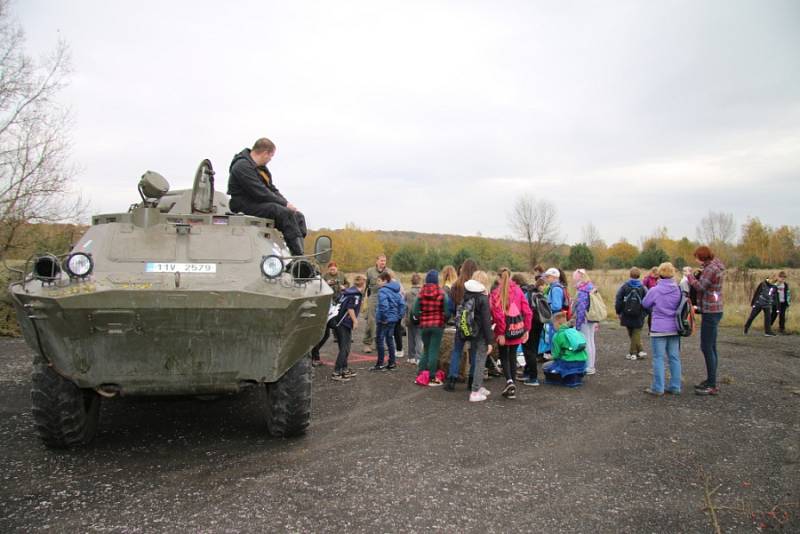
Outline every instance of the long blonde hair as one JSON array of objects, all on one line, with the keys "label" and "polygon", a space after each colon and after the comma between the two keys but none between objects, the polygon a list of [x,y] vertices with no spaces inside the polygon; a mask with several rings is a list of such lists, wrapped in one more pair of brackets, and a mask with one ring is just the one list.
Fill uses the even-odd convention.
[{"label": "long blonde hair", "polygon": [[500,278],[499,291],[501,305],[504,312],[507,312],[510,305],[509,291],[511,274],[510,270],[507,268],[500,268],[498,274]]},{"label": "long blonde hair", "polygon": [[441,283],[442,287],[451,287],[454,282],[458,279],[458,274],[455,269],[452,265],[448,265],[443,267],[440,273]]}]

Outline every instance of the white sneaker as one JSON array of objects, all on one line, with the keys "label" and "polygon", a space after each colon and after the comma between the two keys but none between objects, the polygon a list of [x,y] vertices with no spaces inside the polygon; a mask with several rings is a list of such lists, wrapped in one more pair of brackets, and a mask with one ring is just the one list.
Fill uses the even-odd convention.
[{"label": "white sneaker", "polygon": [[418,365],[418,360],[414,358],[409,358],[409,359],[405,361],[407,361],[407,363],[416,365],[417,363]]},{"label": "white sneaker", "polygon": [[396,353],[396,358],[400,358],[404,357],[404,354],[402,350],[397,350]]},{"label": "white sneaker", "polygon": [[641,351],[638,353],[638,357],[641,358],[647,356],[647,353],[645,351]]},{"label": "white sneaker", "polygon": [[596,369],[594,368],[587,368],[585,372],[586,375],[592,375],[596,374]]},{"label": "white sneaker", "polygon": [[637,355],[635,354],[627,354],[626,357],[626,359],[634,361],[637,359]]},{"label": "white sneaker", "polygon": [[486,397],[488,397],[491,393],[492,392],[483,387],[481,387],[478,392],[479,393]]},{"label": "white sneaker", "polygon": [[479,402],[484,401],[488,398],[484,395],[482,395],[480,391],[476,392],[471,392],[469,399],[470,402]]}]

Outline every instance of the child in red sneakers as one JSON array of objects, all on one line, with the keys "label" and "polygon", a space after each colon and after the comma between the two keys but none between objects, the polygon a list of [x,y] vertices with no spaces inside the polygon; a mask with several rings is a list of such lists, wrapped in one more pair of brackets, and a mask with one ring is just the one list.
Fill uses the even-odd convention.
[{"label": "child in red sneakers", "polygon": [[418,366],[418,374],[415,382],[420,385],[439,386],[443,384],[443,376],[437,376],[438,356],[446,319],[446,312],[449,308],[449,300],[445,292],[439,285],[438,271],[432,270],[426,274],[425,283],[420,291],[419,296],[415,304],[415,315],[421,319],[419,325],[423,346],[423,353],[420,358]]}]

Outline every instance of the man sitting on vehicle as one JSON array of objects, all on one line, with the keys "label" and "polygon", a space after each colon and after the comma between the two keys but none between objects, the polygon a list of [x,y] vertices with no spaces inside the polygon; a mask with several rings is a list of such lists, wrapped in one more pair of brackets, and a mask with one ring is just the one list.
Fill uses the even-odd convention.
[{"label": "man sitting on vehicle", "polygon": [[232,211],[273,220],[277,229],[281,231],[292,255],[304,255],[304,241],[307,231],[304,215],[280,193],[273,183],[272,176],[266,165],[274,157],[276,148],[273,142],[266,138],[260,138],[254,144],[252,149],[246,148],[236,155],[231,162],[228,186],[228,193],[231,197],[230,207]]}]

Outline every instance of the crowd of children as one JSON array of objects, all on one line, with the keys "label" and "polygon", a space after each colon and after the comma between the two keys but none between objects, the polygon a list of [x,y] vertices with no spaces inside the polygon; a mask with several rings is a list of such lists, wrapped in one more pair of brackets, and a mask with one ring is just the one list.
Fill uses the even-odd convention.
[{"label": "crowd of children", "polygon": [[[502,395],[512,400],[517,394],[517,381],[527,386],[539,386],[539,361],[545,362],[542,368],[544,382],[572,387],[581,385],[585,376],[597,373],[596,333],[606,308],[585,269],[576,269],[572,275],[574,289],[571,296],[564,271],[536,266],[531,281],[523,274],[500,268],[494,281],[469,258],[457,270],[450,266],[421,275],[412,273],[411,286],[406,292],[388,268],[376,275],[375,309],[370,309],[376,329],[377,359],[371,371],[390,371],[397,368],[397,358],[403,356],[395,347],[398,329],[405,328],[408,346],[407,362],[416,366],[415,383],[422,386],[444,386],[445,391],[455,391],[466,350],[468,366],[466,378],[470,402],[485,401],[491,393],[482,382],[488,373],[505,378]],[[708,378],[693,388],[698,395],[718,395],[716,332],[722,313],[722,279],[725,268],[707,247],[699,247],[694,255],[703,268],[695,272],[686,267],[678,284],[675,267],[668,261],[650,270],[642,281],[640,269],[634,267],[616,293],[614,308],[621,324],[627,331],[630,341],[626,358],[633,361],[647,356],[642,343],[642,330],[648,322],[652,354],[652,383],[643,391],[652,396],[681,394],[680,337],[692,334],[694,313],[703,314],[700,337]],[[351,288],[343,284],[328,324],[340,346],[332,379],[345,382],[356,375],[348,367],[348,357],[368,278],[358,274]],[[784,271],[760,283],[753,297],[753,311],[745,325],[745,334],[758,313],[763,313],[766,336],[778,317],[781,333],[785,331],[785,319],[791,296]],[[449,363],[440,368],[439,355],[444,335],[453,335]],[[524,358],[524,370],[517,372],[518,354]]]}]

